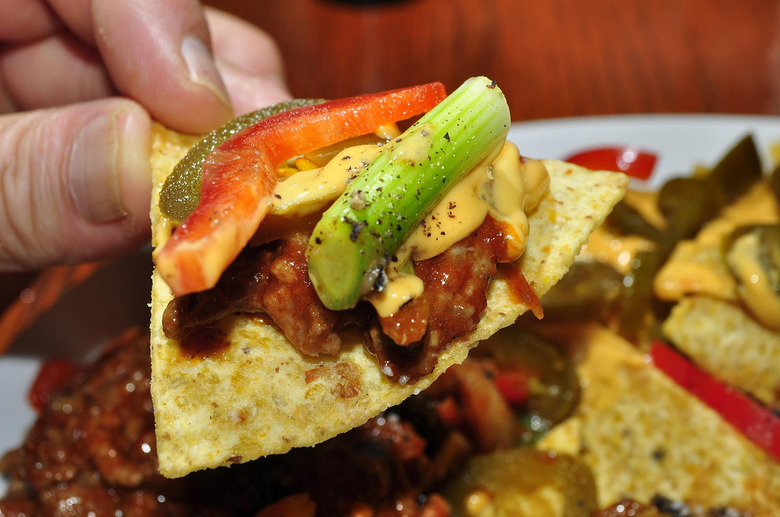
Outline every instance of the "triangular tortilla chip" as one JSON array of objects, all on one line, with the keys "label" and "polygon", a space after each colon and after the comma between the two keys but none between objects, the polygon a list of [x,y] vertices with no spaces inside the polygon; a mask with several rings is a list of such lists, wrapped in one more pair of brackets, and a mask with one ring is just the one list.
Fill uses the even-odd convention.
[{"label": "triangular tortilla chip", "polygon": [[780,408],[780,394],[777,389],[780,384],[780,332],[760,325],[739,305],[706,296],[689,296],[681,299],[674,307],[662,327],[665,336],[702,368],[723,381],[738,386],[771,407]]},{"label": "triangular tortilla chip", "polygon": [[[274,326],[259,316],[236,316],[229,319],[228,345],[216,356],[195,359],[184,356],[177,343],[164,336],[161,321],[163,312],[172,295],[164,281],[155,272],[152,295],[152,393],[154,402],[160,471],[167,477],[178,477],[200,469],[245,462],[266,455],[284,453],[294,447],[311,446],[366,422],[370,418],[427,387],[451,365],[464,361],[471,347],[514,321],[529,308],[515,302],[504,282],[494,279],[489,290],[488,305],[476,330],[452,343],[441,356],[434,372],[412,384],[400,385],[383,376],[376,360],[357,339],[345,345],[337,357],[311,358],[299,353]],[[628,181],[623,174],[590,171],[568,164],[550,161],[545,163],[551,175],[550,191],[529,219],[531,229],[527,250],[518,264],[537,296],[543,295],[568,269],[585,240],[623,195]],[[169,236],[173,226],[158,211],[159,191],[167,175],[192,143],[191,139],[157,128],[153,144],[153,198],[152,202],[153,246],[158,249]]]},{"label": "triangular tortilla chip", "polygon": [[557,343],[565,345],[576,362],[576,369],[583,387],[578,407],[570,417],[554,427],[538,444],[538,448],[571,454],[578,457],[588,465],[596,481],[599,507],[627,498],[648,504],[656,494],[708,508],[729,507],[743,511],[745,515],[778,515],[780,511],[780,464],[724,421],[715,411],[687,392],[653,365],[636,347],[613,332],[595,323],[581,326],[547,327],[539,332]]}]

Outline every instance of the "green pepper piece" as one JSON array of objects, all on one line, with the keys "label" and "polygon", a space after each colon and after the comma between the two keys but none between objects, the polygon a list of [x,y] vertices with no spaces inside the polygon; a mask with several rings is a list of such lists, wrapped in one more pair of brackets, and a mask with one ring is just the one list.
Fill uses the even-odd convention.
[{"label": "green pepper piece", "polygon": [[541,300],[544,311],[545,320],[558,321],[581,321],[595,319],[601,321],[606,321],[617,309],[617,304],[620,299],[623,288],[623,275],[611,266],[602,262],[595,261],[587,262],[578,261],[573,264],[567,273]]},{"label": "green pepper piece", "polygon": [[776,297],[780,298],[780,225],[763,225],[758,227],[759,240],[757,256],[758,262],[765,273],[769,282],[770,286]]},{"label": "green pepper piece", "polygon": [[663,185],[658,195],[658,207],[668,221],[668,230],[653,251],[638,253],[631,271],[626,277],[619,326],[622,334],[630,338],[637,337],[647,326],[650,314],[648,310],[654,307],[653,279],[666,261],[679,240],[693,237],[703,225],[718,215],[722,208],[744,193],[754,184],[762,178],[761,162],[752,135],[747,135],[726,153],[712,170],[705,177],[684,177],[670,180]]},{"label": "green pepper piece", "polygon": [[664,249],[637,253],[631,272],[627,275],[621,301],[621,309],[619,323],[619,328],[622,335],[631,339],[636,338],[647,326],[649,313],[648,308],[652,307],[654,301],[653,280],[668,256],[668,246],[662,245]]},{"label": "green pepper piece", "polygon": [[477,357],[489,357],[503,370],[524,372],[534,379],[528,399],[523,408],[535,419],[533,432],[543,433],[572,414],[578,403],[580,396],[580,382],[572,361],[562,348],[543,338],[534,332],[519,325],[512,325],[501,330],[480,344],[473,352]]},{"label": "green pepper piece", "polygon": [[762,179],[763,175],[761,160],[752,135],[748,134],[743,138],[724,155],[718,163],[711,171],[706,178],[708,183],[717,185],[725,197],[729,204],[743,194],[754,184]]},{"label": "green pepper piece", "polygon": [[[520,447],[472,457],[467,460],[462,468],[444,485],[443,495],[452,506],[452,517],[475,515],[469,509],[475,496],[483,495],[484,507],[479,515],[503,516],[514,515],[550,515],[557,514],[565,517],[588,516],[598,509],[595,480],[592,473],[586,464],[577,458],[569,455]],[[557,504],[545,503],[538,495],[543,489],[559,495],[555,499]]]},{"label": "green pepper piece", "polygon": [[669,180],[661,188],[658,197],[658,207],[667,220],[669,229],[666,238],[673,240],[688,238],[694,235],[703,224],[715,217],[726,202],[720,189],[713,189],[705,179],[682,177]]},{"label": "green pepper piece", "polygon": [[[755,252],[756,263],[763,269],[763,273],[769,281],[771,289],[780,297],[780,224],[757,224],[737,227],[723,243],[723,255],[727,256],[738,239],[748,234],[753,234],[757,237]],[[739,277],[735,279],[742,281]]]},{"label": "green pepper piece", "polygon": [[334,311],[355,307],[361,296],[376,288],[381,291],[386,268],[398,248],[440,198],[470,170],[504,142],[510,123],[509,109],[503,94],[493,81],[483,77],[470,79],[421,118],[399,137],[388,144],[380,155],[348,186],[346,190],[326,212],[313,231],[306,252],[311,280],[323,304]]},{"label": "green pepper piece", "polygon": [[780,165],[774,169],[774,170],[770,178],[770,186],[778,203],[780,204]]},{"label": "green pepper piece", "polygon": [[780,329],[780,224],[757,224],[737,228],[724,242],[724,260],[737,284],[737,292],[747,310],[752,313],[755,319],[771,329]]},{"label": "green pepper piece", "polygon": [[321,99],[297,99],[275,104],[233,119],[221,127],[212,131],[190,149],[183,159],[177,164],[166,180],[160,193],[160,209],[163,215],[172,220],[178,222],[184,221],[187,217],[197,206],[200,201],[200,190],[202,178],[202,169],[205,159],[220,145],[226,140],[242,130],[255,124],[266,118],[288,110],[323,102]]},{"label": "green pepper piece", "polygon": [[658,206],[669,222],[669,238],[676,240],[687,238],[695,234],[703,224],[716,217],[722,208],[744,193],[754,184],[762,178],[761,162],[752,135],[747,135],[728,151],[707,175],[699,178],[689,177],[672,179],[664,184],[659,193]]},{"label": "green pepper piece", "polygon": [[620,201],[608,216],[606,222],[608,226],[623,235],[627,235],[632,234],[641,236],[653,241],[660,241],[663,237],[663,232],[645,220],[638,210],[624,201]]}]

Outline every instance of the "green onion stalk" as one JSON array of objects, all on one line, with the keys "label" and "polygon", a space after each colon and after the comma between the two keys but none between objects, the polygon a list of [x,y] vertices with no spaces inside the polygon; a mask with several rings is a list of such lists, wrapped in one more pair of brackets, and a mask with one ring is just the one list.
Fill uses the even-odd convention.
[{"label": "green onion stalk", "polygon": [[423,116],[398,138],[388,143],[376,159],[349,185],[345,191],[324,214],[312,233],[306,252],[310,277],[322,303],[330,309],[341,310],[354,307],[362,296],[372,291],[381,291],[386,280],[385,269],[395,259],[395,253],[410,234],[447,191],[504,142],[511,122],[509,111],[504,95],[494,82],[484,77],[475,77],[467,80],[439,104]]}]

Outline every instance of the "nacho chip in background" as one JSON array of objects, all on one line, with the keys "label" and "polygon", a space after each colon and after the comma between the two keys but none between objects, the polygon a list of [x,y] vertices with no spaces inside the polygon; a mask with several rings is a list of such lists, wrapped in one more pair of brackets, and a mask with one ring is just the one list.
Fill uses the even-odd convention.
[{"label": "nacho chip in background", "polygon": [[575,360],[583,388],[580,402],[573,415],[556,426],[540,440],[539,448],[569,453],[582,459],[590,468],[596,481],[599,506],[605,506],[626,497],[648,503],[656,494],[709,508],[730,507],[758,515],[780,515],[780,464],[725,422],[716,412],[688,393],[650,363],[638,349],[611,331],[596,324],[541,330],[542,335],[564,346]]},{"label": "nacho chip in background", "polygon": [[741,388],[769,406],[780,407],[780,332],[773,331],[759,324],[740,307],[729,302],[706,296],[691,296],[681,299],[674,307],[670,315],[663,324],[663,332],[668,339],[702,368],[717,378]]}]

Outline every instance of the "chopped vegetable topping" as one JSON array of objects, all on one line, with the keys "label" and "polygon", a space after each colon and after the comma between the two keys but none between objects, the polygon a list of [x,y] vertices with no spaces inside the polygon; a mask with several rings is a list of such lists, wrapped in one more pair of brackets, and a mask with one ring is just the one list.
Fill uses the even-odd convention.
[{"label": "chopped vegetable topping", "polygon": [[175,167],[166,180],[160,193],[160,210],[165,216],[174,221],[181,222],[196,208],[200,200],[203,165],[207,157],[220,145],[226,140],[234,136],[239,132],[267,118],[288,110],[323,102],[323,99],[293,99],[295,100],[275,104],[236,118],[219,128],[214,130],[189,150],[185,156]]},{"label": "chopped vegetable topping", "polygon": [[223,142],[204,162],[200,204],[177,229],[156,256],[155,261],[159,272],[177,296],[213,287],[222,273],[247,243],[270,208],[277,177],[276,167],[285,159],[353,137],[369,133],[382,126],[427,111],[440,102],[445,95],[442,83],[430,84],[327,102],[288,110],[264,119]]},{"label": "chopped vegetable topping", "polygon": [[[315,228],[307,252],[310,276],[320,298],[327,308],[338,310],[354,307],[360,298],[377,287],[381,290],[384,271],[398,248],[436,202],[473,167],[503,143],[510,125],[509,110],[502,92],[488,78],[479,77],[470,79],[394,141],[351,183],[342,195],[326,212]],[[359,203],[353,202],[357,195]]]}]

